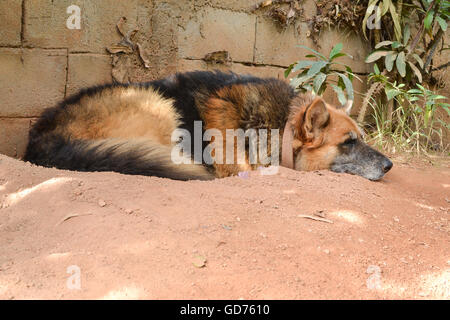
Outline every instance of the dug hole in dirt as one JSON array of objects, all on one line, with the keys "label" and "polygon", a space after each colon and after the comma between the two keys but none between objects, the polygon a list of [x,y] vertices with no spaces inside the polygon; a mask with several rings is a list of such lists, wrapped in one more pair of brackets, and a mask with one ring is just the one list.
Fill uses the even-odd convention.
[{"label": "dug hole in dirt", "polygon": [[262,175],[256,171],[247,176],[203,181],[182,182],[152,177],[122,175],[115,173],[82,173],[39,167],[0,155],[0,299],[112,299],[116,298],[147,299],[388,299],[396,298],[445,299],[450,298],[450,172],[448,161],[438,166],[414,165],[401,160],[394,161],[394,167],[380,182],[372,182],[357,176],[328,172],[298,172],[282,168],[277,175]]}]

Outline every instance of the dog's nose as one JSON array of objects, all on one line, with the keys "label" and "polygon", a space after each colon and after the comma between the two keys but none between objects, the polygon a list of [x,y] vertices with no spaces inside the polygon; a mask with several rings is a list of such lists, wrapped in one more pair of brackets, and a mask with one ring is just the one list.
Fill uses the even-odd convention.
[{"label": "dog's nose", "polygon": [[389,159],[385,159],[382,164],[383,166],[383,170],[386,174],[393,166],[393,164]]}]

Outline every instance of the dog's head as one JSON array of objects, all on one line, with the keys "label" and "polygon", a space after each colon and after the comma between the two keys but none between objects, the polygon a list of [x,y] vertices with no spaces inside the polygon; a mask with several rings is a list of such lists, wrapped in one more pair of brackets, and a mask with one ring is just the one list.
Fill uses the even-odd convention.
[{"label": "dog's head", "polygon": [[293,129],[294,169],[299,170],[314,170],[329,169],[335,172],[344,172],[359,175],[371,180],[379,180],[392,168],[393,164],[387,157],[372,148],[363,141],[362,131],[357,125],[347,114],[345,108],[337,108],[327,104],[322,98],[315,98],[310,95],[301,95],[293,100],[289,120]]}]

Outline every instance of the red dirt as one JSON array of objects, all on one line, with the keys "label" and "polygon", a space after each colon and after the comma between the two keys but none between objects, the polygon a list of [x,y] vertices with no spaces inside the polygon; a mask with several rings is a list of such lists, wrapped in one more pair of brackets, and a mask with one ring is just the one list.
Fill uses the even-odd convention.
[{"label": "red dirt", "polygon": [[[450,171],[448,163],[437,168],[398,162],[381,182],[371,182],[360,177],[323,171],[317,172],[297,172],[282,168],[277,175],[265,176],[253,171],[248,179],[235,177],[205,182],[181,182],[151,177],[129,176],[113,173],[80,173],[38,167],[0,155],[0,299],[52,298],[61,299],[141,298],[148,299],[368,299],[414,298],[419,299],[450,299]],[[77,265],[81,272],[81,289],[69,289],[67,267]],[[329,220],[333,223],[305,218],[298,215],[308,215]]]}]

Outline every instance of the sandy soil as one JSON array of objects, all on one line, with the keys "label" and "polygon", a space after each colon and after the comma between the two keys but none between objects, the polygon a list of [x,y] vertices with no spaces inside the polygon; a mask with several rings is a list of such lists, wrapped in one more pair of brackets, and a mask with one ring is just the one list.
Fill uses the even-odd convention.
[{"label": "sandy soil", "polygon": [[181,182],[151,177],[129,176],[113,173],[80,173],[38,167],[0,155],[0,299],[52,298],[61,299],[143,298],[148,299],[349,299],[387,298],[450,299],[450,171],[448,162],[435,167],[396,161],[393,170],[380,182],[371,182],[360,177],[329,172],[297,172],[282,168],[277,175],[265,176],[253,171],[248,178],[236,177],[206,182]]}]

